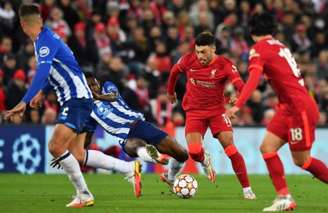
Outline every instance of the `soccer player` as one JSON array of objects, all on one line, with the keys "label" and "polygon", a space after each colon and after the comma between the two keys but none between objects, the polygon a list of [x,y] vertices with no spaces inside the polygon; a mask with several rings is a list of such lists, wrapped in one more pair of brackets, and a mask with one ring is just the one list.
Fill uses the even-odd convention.
[{"label": "soccer player", "polygon": [[[152,124],[146,121],[141,113],[131,110],[120,95],[116,86],[110,81],[104,82],[102,89],[97,81],[91,74],[87,74],[87,81],[95,99],[93,105],[91,115],[91,120],[88,125],[88,129],[89,133],[87,139],[87,143],[94,130],[97,123],[108,133],[119,139],[119,142],[125,152],[132,157],[139,157],[144,160],[150,162],[165,164],[168,162],[161,158],[160,153],[173,157],[169,159],[169,169],[167,174],[163,180],[171,187],[176,175],[181,169],[183,164],[188,158],[188,154],[185,149],[166,133],[161,130]],[[85,151],[80,149],[75,151],[80,153]]]},{"label": "soccer player", "polygon": [[[32,39],[34,43],[37,62],[37,71],[30,87],[20,103],[10,110],[5,113],[5,118],[11,120],[18,116],[22,116],[26,109],[28,102],[32,105],[40,102],[42,94],[41,89],[47,90],[52,88],[56,91],[61,110],[51,139],[48,147],[51,154],[55,157],[57,162],[63,167],[74,187],[77,193],[73,200],[65,206],[70,207],[82,207],[94,205],[94,198],[89,190],[81,172],[79,164],[77,160],[68,150],[72,147],[77,146],[76,141],[84,137],[81,133],[88,119],[92,109],[92,94],[88,86],[85,78],[72,52],[66,44],[61,40],[59,36],[43,25],[40,13],[39,6],[35,4],[22,4],[19,9],[19,14],[21,26],[24,32]],[[140,165],[136,165],[136,169],[140,169]]]},{"label": "soccer player", "polygon": [[202,140],[208,127],[210,127],[213,137],[217,138],[223,147],[226,154],[231,160],[232,166],[239,181],[243,188],[244,199],[255,199],[256,197],[251,189],[244,160],[233,143],[233,137],[231,123],[228,117],[224,115],[225,110],[224,105],[224,88],[226,83],[230,81],[239,92],[244,84],[240,77],[236,68],[230,60],[222,56],[216,55],[215,40],[214,36],[208,32],[203,32],[196,37],[195,44],[195,51],[182,56],[178,62],[171,68],[167,89],[169,98],[172,103],[176,102],[176,95],[174,91],[176,82],[180,73],[185,73],[187,77],[186,93],[184,96],[182,104],[183,108],[186,112],[186,120],[185,133],[191,158],[196,161],[201,162],[210,181],[214,182],[216,177],[215,172],[211,164],[210,155],[204,152],[202,145]]},{"label": "soccer player", "polygon": [[317,105],[306,89],[299,69],[293,56],[288,48],[273,37],[276,30],[276,23],[273,17],[269,13],[254,14],[249,23],[250,32],[255,44],[250,51],[249,58],[249,77],[235,105],[225,113],[231,118],[235,117],[235,113],[241,108],[257,86],[263,74],[278,96],[279,100],[278,108],[274,117],[267,127],[267,132],[260,148],[261,151],[277,194],[277,198],[273,202],[271,206],[263,209],[263,211],[284,211],[296,208],[296,204],[289,192],[286,181],[282,163],[277,152],[282,146],[288,143],[295,164],[300,167],[309,172],[324,183],[328,183],[328,168],[323,162],[315,158],[310,155],[311,148],[315,137],[315,129],[319,116]]}]

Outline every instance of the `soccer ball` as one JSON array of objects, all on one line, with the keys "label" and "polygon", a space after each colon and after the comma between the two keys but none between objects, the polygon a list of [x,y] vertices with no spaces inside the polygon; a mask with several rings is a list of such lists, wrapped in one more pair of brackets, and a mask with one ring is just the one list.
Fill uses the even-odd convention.
[{"label": "soccer ball", "polygon": [[186,199],[189,198],[193,197],[196,193],[197,192],[198,184],[197,180],[192,176],[188,174],[182,174],[176,178],[173,185],[173,191],[178,197]]}]

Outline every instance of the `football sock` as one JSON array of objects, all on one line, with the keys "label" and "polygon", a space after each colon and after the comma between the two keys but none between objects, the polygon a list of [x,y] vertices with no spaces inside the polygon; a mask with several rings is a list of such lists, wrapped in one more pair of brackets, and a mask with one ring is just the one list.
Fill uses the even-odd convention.
[{"label": "football sock", "polygon": [[140,156],[138,157],[144,161],[149,162],[155,163],[157,162],[153,159],[151,157],[148,153],[145,147],[145,146],[141,147],[138,147],[136,153],[137,151],[137,155]]},{"label": "football sock", "polygon": [[233,169],[239,181],[243,188],[248,187],[250,186],[247,171],[246,166],[243,158],[242,155],[241,155],[233,144],[232,144],[227,147],[224,150],[226,154],[230,159],[232,164]]},{"label": "football sock", "polygon": [[77,192],[82,193],[90,193],[88,189],[87,185],[83,177],[82,173],[80,169],[80,166],[78,162],[74,156],[67,151],[66,151],[58,158],[57,159],[57,160],[63,168],[64,170],[67,174],[70,180],[75,188]]},{"label": "football sock", "polygon": [[121,160],[105,154],[100,151],[94,150],[86,150],[86,155],[84,165],[90,166],[95,168],[99,168],[109,170],[114,170],[125,174],[130,173],[134,170],[133,166],[133,162],[129,162]]},{"label": "football sock", "polygon": [[192,143],[188,144],[189,154],[193,160],[199,162],[203,162],[205,157],[204,154],[204,150],[200,142],[198,143]]},{"label": "football sock", "polygon": [[311,173],[317,178],[323,182],[326,183],[328,183],[328,169],[326,165],[321,161],[315,158],[311,157],[310,158],[307,162],[303,163],[305,164],[301,167]]},{"label": "football sock", "polygon": [[183,165],[183,163],[179,162],[175,159],[174,158],[170,158],[169,160],[168,169],[169,167],[168,172],[168,178],[170,181],[174,181],[176,176],[180,171]]},{"label": "football sock", "polygon": [[279,195],[285,196],[289,194],[287,183],[285,178],[283,165],[277,153],[276,152],[274,153],[267,153],[263,154],[263,157],[264,159],[270,175],[272,182],[277,193]]}]

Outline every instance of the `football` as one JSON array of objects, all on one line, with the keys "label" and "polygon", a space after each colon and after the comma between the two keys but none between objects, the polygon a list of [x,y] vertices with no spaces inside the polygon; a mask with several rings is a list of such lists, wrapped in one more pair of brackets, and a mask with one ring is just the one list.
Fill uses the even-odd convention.
[{"label": "football", "polygon": [[188,174],[180,174],[175,180],[173,186],[173,191],[178,197],[186,199],[195,196],[196,193],[198,188],[198,183],[196,179],[192,176]]}]

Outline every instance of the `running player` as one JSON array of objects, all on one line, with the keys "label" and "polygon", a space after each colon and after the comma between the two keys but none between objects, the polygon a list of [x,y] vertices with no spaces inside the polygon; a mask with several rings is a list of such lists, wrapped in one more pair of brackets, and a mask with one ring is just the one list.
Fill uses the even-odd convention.
[{"label": "running player", "polygon": [[[118,89],[113,83],[108,81],[104,83],[103,87],[101,88],[97,80],[91,74],[87,74],[87,82],[92,91],[95,100],[92,108],[91,117],[92,118],[88,126],[89,133],[87,137],[87,143],[94,130],[97,123],[106,130],[106,132],[119,139],[119,142],[125,152],[132,157],[139,157],[144,160],[150,162],[155,162],[163,164],[167,164],[167,160],[161,158],[161,153],[173,157],[169,159],[169,169],[166,177],[162,177],[165,182],[167,178],[174,180],[176,175],[180,170],[184,162],[188,159],[188,152],[172,138],[157,127],[146,121],[141,113],[131,110],[120,95]],[[76,152],[84,152],[84,150],[76,150]],[[167,182],[171,185],[173,183]]]},{"label": "running player", "polygon": [[[76,190],[77,193],[73,200],[65,206],[79,208],[94,205],[94,198],[89,190],[81,172],[79,164],[77,160],[68,150],[79,145],[74,142],[84,137],[82,132],[88,119],[92,109],[92,94],[86,82],[86,80],[72,52],[69,48],[60,38],[60,37],[48,28],[44,26],[41,18],[39,6],[35,4],[22,4],[19,9],[20,24],[24,32],[33,40],[35,48],[35,53],[37,61],[37,71],[30,87],[20,103],[10,110],[5,113],[5,118],[11,120],[16,116],[22,116],[26,109],[26,106],[29,102],[33,107],[33,102],[38,105],[41,99],[42,94],[41,90],[45,87],[45,90],[52,88],[56,91],[61,110],[51,139],[48,147],[50,152],[65,171]],[[140,170],[140,165],[136,164],[136,170]]]},{"label": "running player", "polygon": [[249,23],[250,32],[255,44],[250,51],[249,60],[249,78],[240,95],[234,107],[226,111],[226,115],[231,118],[235,117],[235,113],[243,106],[258,84],[262,75],[263,74],[278,96],[279,100],[278,108],[274,117],[267,127],[267,132],[260,148],[261,151],[277,194],[277,198],[273,202],[271,206],[263,209],[263,211],[284,211],[296,208],[296,204],[289,192],[286,181],[282,163],[277,152],[282,146],[288,143],[295,164],[314,175],[318,179],[327,184],[328,182],[328,168],[323,162],[315,158],[310,155],[311,148],[315,138],[315,129],[319,116],[317,105],[306,89],[296,62],[289,49],[273,37],[276,30],[276,23],[273,17],[269,13],[254,14]]},{"label": "running player", "polygon": [[204,152],[202,145],[202,140],[208,127],[210,127],[213,137],[217,138],[223,147],[226,154],[231,160],[232,166],[239,181],[243,188],[244,199],[255,199],[256,197],[252,191],[250,185],[244,160],[233,143],[233,135],[230,119],[224,115],[225,110],[224,105],[224,87],[227,82],[231,82],[238,91],[241,91],[244,84],[240,77],[237,69],[230,60],[222,56],[216,55],[215,40],[214,36],[208,32],[203,32],[196,37],[195,44],[195,51],[185,55],[175,64],[171,70],[168,83],[168,96],[172,103],[176,102],[175,85],[179,74],[185,73],[187,77],[186,93],[184,96],[182,105],[186,113],[186,123],[185,132],[190,156],[196,161],[201,162],[210,181],[214,182],[216,177],[215,172],[211,164],[210,155]]}]

